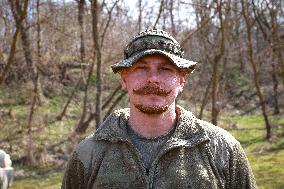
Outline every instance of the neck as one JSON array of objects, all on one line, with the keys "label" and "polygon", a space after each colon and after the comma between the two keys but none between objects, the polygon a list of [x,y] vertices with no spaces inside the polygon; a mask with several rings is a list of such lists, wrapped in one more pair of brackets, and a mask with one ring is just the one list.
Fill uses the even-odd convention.
[{"label": "neck", "polygon": [[165,134],[172,130],[175,125],[176,121],[175,103],[173,103],[166,112],[165,112],[161,114],[146,114],[141,112],[136,108],[133,106],[131,106],[130,113],[129,123],[130,123],[132,129],[137,133],[142,136],[146,138],[152,138],[160,136]]}]

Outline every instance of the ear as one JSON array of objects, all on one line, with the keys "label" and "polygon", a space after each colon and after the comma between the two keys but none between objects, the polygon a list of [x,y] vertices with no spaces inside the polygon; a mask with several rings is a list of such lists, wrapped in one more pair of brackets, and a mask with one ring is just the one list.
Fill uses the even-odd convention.
[{"label": "ear", "polygon": [[180,87],[179,92],[182,92],[183,90],[183,88],[186,82],[186,76],[185,72],[180,72],[179,75],[180,79],[179,77]]},{"label": "ear", "polygon": [[127,89],[126,84],[126,75],[125,70],[121,70],[120,73],[120,78],[121,76],[120,81],[121,85],[123,90],[126,90]]}]

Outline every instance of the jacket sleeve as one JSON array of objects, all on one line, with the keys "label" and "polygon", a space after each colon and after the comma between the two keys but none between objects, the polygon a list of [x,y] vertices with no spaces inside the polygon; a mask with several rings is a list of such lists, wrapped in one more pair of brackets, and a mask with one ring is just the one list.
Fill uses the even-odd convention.
[{"label": "jacket sleeve", "polygon": [[242,147],[241,147],[240,143],[237,143],[233,148],[229,161],[229,167],[227,175],[227,179],[226,184],[227,182],[227,187],[225,188],[236,189],[257,189],[257,187],[255,179],[251,168],[249,164],[249,162]]},{"label": "jacket sleeve", "polygon": [[64,175],[61,187],[61,189],[82,189],[86,188],[86,181],[84,169],[84,165],[83,164],[76,153],[74,151],[70,158]]}]

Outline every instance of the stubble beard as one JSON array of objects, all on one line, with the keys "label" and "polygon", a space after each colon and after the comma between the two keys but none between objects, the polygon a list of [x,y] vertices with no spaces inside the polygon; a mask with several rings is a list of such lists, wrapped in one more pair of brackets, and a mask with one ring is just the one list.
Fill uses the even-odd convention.
[{"label": "stubble beard", "polygon": [[[166,90],[156,85],[151,85],[151,84],[139,88],[135,90],[134,88],[133,92],[134,94],[139,95],[148,95],[152,94],[163,97],[167,97],[172,91],[173,90]],[[134,106],[141,112],[150,115],[154,115],[161,114],[165,112],[169,109],[169,105],[162,105],[160,106],[152,105],[134,104]]]},{"label": "stubble beard", "polygon": [[143,113],[150,115],[154,115],[161,114],[165,112],[169,109],[169,105],[159,106],[146,106],[142,104],[135,104],[134,106],[140,111]]}]

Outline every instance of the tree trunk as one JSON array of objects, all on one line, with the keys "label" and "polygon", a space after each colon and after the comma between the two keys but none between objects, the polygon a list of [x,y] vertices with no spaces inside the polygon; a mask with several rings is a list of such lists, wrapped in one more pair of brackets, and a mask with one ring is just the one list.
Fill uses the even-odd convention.
[{"label": "tree trunk", "polygon": [[[103,44],[106,32],[110,24],[110,22],[112,18],[112,12],[119,1],[120,0],[116,0],[113,4],[113,5],[108,12],[108,19],[105,26],[103,30],[103,33],[101,37],[101,42],[99,43],[98,20],[98,15],[99,9],[97,1],[91,1],[92,22],[93,28],[93,39],[94,49],[93,53],[94,59],[95,61],[92,62],[88,77],[86,84],[84,101],[83,112],[79,122],[75,130],[76,133],[84,133],[88,127],[90,122],[95,118],[96,120],[96,126],[100,126],[99,125],[102,119],[102,109],[104,109],[105,105],[105,103],[102,108],[102,79],[101,56],[101,49],[103,48]],[[97,64],[96,77],[97,75],[96,86],[96,105],[95,112],[90,112],[88,115],[87,111],[88,89],[89,84],[92,76],[95,63]]]},{"label": "tree trunk", "polygon": [[[88,117],[84,121],[79,123],[75,130],[75,132],[80,133],[85,133],[85,132],[89,125],[91,121],[95,118],[96,114],[95,111],[94,113],[90,113]],[[105,110],[107,107],[113,100],[116,95],[121,89],[121,85],[119,85],[113,92],[105,101],[105,102],[102,106],[102,110]],[[112,107],[114,108],[119,102],[123,97],[117,97],[110,109],[106,112],[110,112],[110,111]],[[73,137],[74,135],[73,133],[73,135],[71,134]]]},{"label": "tree trunk", "polygon": [[216,57],[214,62],[213,65],[212,82],[212,90],[211,95],[212,105],[211,116],[211,120],[214,125],[217,125],[218,123],[218,115],[220,110],[218,109],[220,108],[218,104],[217,105],[218,100],[217,96],[219,83],[219,57]]},{"label": "tree trunk", "polygon": [[25,28],[25,24],[21,27],[20,31],[21,35],[22,45],[26,62],[31,74],[31,78],[33,82],[34,86],[37,90],[37,95],[36,93],[37,102],[35,103],[42,104],[45,102],[43,94],[39,78],[39,75],[37,67],[33,59],[31,51],[30,39],[29,34],[26,27]]},{"label": "tree trunk", "polygon": [[27,143],[28,141],[26,150],[27,152],[26,157],[27,155],[27,162],[25,162],[29,165],[36,165],[36,163],[37,163],[34,155],[35,153],[35,148],[33,136],[32,129],[34,114],[36,106],[37,98],[37,85],[34,85],[32,100],[29,116],[28,121],[28,130],[27,134],[28,136]]},{"label": "tree trunk", "polygon": [[176,36],[176,33],[175,24],[173,11],[174,7],[173,4],[174,6],[174,2],[173,1],[175,0],[170,0],[169,4],[170,3],[169,11],[170,11],[171,28],[171,32],[173,36]]},{"label": "tree trunk", "polygon": [[92,20],[92,24],[93,32],[92,30],[93,37],[93,41],[94,49],[93,56],[95,60],[96,58],[96,63],[97,67],[96,72],[96,108],[95,106],[96,114],[96,128],[98,127],[101,121],[102,117],[102,111],[101,107],[102,99],[102,79],[101,56],[101,50],[99,42],[98,23],[98,18],[99,8],[97,0],[93,0],[91,4]]},{"label": "tree trunk", "polygon": [[62,119],[65,115],[68,107],[71,102],[72,98],[74,97],[75,93],[77,90],[80,84],[81,80],[82,79],[79,79],[76,85],[67,101],[62,111],[56,118],[58,120],[62,120]]},{"label": "tree trunk", "polygon": [[[277,26],[276,20],[277,18],[277,11],[272,8],[270,10],[268,3],[266,9],[269,9],[270,16],[271,18],[271,22],[270,20],[271,26],[268,22],[263,12],[258,10],[256,4],[255,6],[254,1],[252,1],[253,5],[253,10],[256,21],[262,34],[264,39],[269,43],[271,43],[272,49],[274,56],[272,54],[273,58],[273,60],[271,63],[272,68],[271,73],[271,75],[273,83],[273,97],[274,114],[279,114],[280,112],[278,104],[278,82],[277,78],[278,70],[275,65],[274,61],[277,60],[278,62],[279,67],[281,68],[281,60],[282,59],[281,54],[281,45],[278,46],[279,42]],[[271,31],[271,34],[268,34],[268,31]],[[274,57],[278,56],[275,59]]]},{"label": "tree trunk", "polygon": [[280,111],[278,103],[278,84],[277,75],[277,71],[275,67],[275,65],[276,64],[272,63],[272,69],[271,73],[273,84],[273,100],[274,110],[273,114],[276,115],[280,113]]},{"label": "tree trunk", "polygon": [[143,12],[142,7],[142,0],[138,0],[138,5],[139,13],[137,27],[138,25],[138,32],[140,32],[142,27],[142,10]]},{"label": "tree trunk", "polygon": [[84,43],[85,45],[84,36],[84,12],[85,0],[77,0],[78,6],[78,20],[80,31],[80,59],[81,63],[84,63],[85,61],[85,47]]},{"label": "tree trunk", "polygon": [[[41,47],[42,49],[41,33],[40,16],[40,0],[37,0],[36,6],[37,14],[37,65],[40,65],[42,60]],[[37,86],[36,85],[37,91],[37,100],[40,105],[46,102],[44,95],[43,94],[43,93],[40,81],[40,76],[37,68],[36,63],[33,63],[35,68],[32,68],[36,70],[37,76],[35,82]],[[29,40],[29,38],[26,39]],[[29,37],[28,35],[27,37]],[[27,42],[29,42],[28,40]],[[29,48],[28,46],[27,48]]]},{"label": "tree trunk", "polygon": [[221,36],[219,50],[218,54],[214,57],[213,62],[212,82],[212,91],[211,95],[212,101],[212,110],[211,114],[212,118],[212,123],[215,125],[219,124],[218,123],[218,117],[220,110],[220,105],[218,102],[218,97],[219,79],[220,75],[219,70],[219,65],[221,60],[224,53],[225,37],[225,35],[224,30],[225,30],[223,22],[222,7],[222,0],[221,0],[217,2],[217,10],[220,23]]},{"label": "tree trunk", "polygon": [[92,75],[93,75],[93,71],[95,62],[93,61],[90,67],[90,69],[88,73],[88,76],[87,81],[85,87],[84,93],[83,108],[81,116],[79,122],[76,127],[74,131],[77,133],[84,133],[86,131],[87,127],[83,127],[84,123],[86,119],[87,113],[88,94],[89,87]]},{"label": "tree trunk", "polygon": [[[81,65],[85,63],[85,56],[86,58],[85,50],[85,46],[84,29],[84,21],[85,3],[86,3],[85,0],[77,0],[78,6],[78,21],[80,33],[80,59]],[[84,81],[86,81],[85,76],[86,78],[86,67],[82,66],[81,67],[81,72],[83,80]],[[71,97],[70,102],[72,98],[72,97]],[[75,94],[71,95],[73,96]]]},{"label": "tree trunk", "polygon": [[161,0],[160,4],[159,11],[158,15],[153,26],[153,28],[156,28],[157,25],[163,11],[164,7],[164,0]]},{"label": "tree trunk", "polygon": [[278,59],[277,58],[279,67],[281,69],[280,71],[282,79],[283,86],[284,88],[284,60],[282,55],[284,44],[283,46],[284,41],[281,42],[281,38],[280,40],[279,35],[277,24],[277,11],[272,9],[270,9],[271,25],[271,30],[273,42],[272,44],[273,52],[277,55]]},{"label": "tree trunk", "polygon": [[13,2],[14,1],[9,1],[11,8],[16,24],[16,30],[13,36],[12,42],[8,59],[7,63],[2,72],[0,76],[0,85],[5,80],[6,74],[7,74],[14,59],[14,56],[16,51],[16,47],[18,36],[20,32],[22,25],[22,23],[25,19],[27,14],[27,10],[29,2],[29,0],[25,0],[23,4],[23,9],[19,10],[19,15],[16,15],[17,8]]},{"label": "tree trunk", "polygon": [[254,82],[256,88],[256,92],[260,102],[261,106],[262,113],[264,118],[267,133],[266,134],[266,139],[271,139],[272,134],[271,129],[272,131],[268,118],[266,111],[266,108],[262,93],[260,87],[259,80],[259,76],[257,70],[256,64],[254,61],[253,53],[252,38],[251,34],[252,26],[251,27],[252,22],[250,20],[248,8],[250,8],[247,6],[249,6],[247,2],[245,4],[244,0],[241,0],[242,9],[242,13],[245,21],[247,32],[247,41],[248,55],[249,61],[251,65],[253,70],[253,74]]},{"label": "tree trunk", "polygon": [[[87,113],[88,95],[88,91],[91,78],[93,74],[94,64],[94,60],[91,64],[86,83],[85,84],[84,96],[82,112],[79,122],[76,127],[72,136],[74,135],[75,137],[76,133],[84,133],[86,129],[82,129],[82,126],[86,119]],[[80,29],[80,60],[82,64],[85,60],[85,56],[84,37],[84,10],[85,0],[77,0],[78,6],[78,21]],[[58,117],[58,119],[62,118],[62,117],[65,113],[67,107],[74,95],[77,87],[79,86],[79,80],[76,86],[68,100],[62,112]],[[83,68],[82,73],[83,80],[85,81],[84,78],[85,72],[85,68]]]},{"label": "tree trunk", "polygon": [[[15,21],[17,25],[20,25],[20,29],[19,31],[21,35],[22,44],[24,55],[29,71],[32,75],[30,76],[34,86],[33,87],[30,112],[28,119],[28,142],[26,152],[27,150],[27,163],[31,165],[35,165],[36,161],[34,155],[35,148],[33,138],[32,129],[34,113],[36,106],[37,102],[39,104],[43,103],[43,95],[41,90],[41,86],[39,80],[39,76],[37,68],[32,56],[30,44],[30,40],[28,31],[26,27],[25,18],[22,23],[20,19],[22,13],[23,13],[22,7],[22,3],[20,1],[17,1],[13,2],[9,2],[11,3],[12,11]],[[40,55],[40,51],[38,48],[38,52]]]},{"label": "tree trunk", "polygon": [[212,83],[212,77],[208,82],[205,92],[203,97],[201,106],[198,118],[201,119],[202,119],[203,115],[203,112],[208,100],[208,96],[210,89],[210,87]]},{"label": "tree trunk", "polygon": [[39,9],[40,5],[39,7],[40,3],[40,0],[37,0],[36,6],[37,14],[37,52],[38,62],[41,62],[41,56],[42,58],[41,53],[41,32],[40,17],[40,7]]}]

